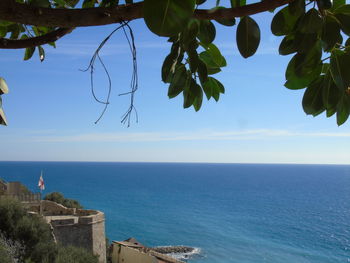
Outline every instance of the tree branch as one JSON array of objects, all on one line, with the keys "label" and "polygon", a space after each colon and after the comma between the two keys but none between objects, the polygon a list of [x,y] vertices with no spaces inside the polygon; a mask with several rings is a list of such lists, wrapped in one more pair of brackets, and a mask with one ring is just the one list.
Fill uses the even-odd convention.
[{"label": "tree branch", "polygon": [[[102,7],[78,9],[66,9],[46,8],[36,7],[31,5],[18,3],[14,0],[0,0],[0,19],[3,20],[17,23],[40,26],[68,28],[92,26],[104,25],[118,23],[138,19],[143,17],[143,2],[125,5],[121,5],[113,7]],[[264,0],[260,2],[239,7],[223,9],[214,11],[199,9],[194,12],[194,17],[198,19],[219,19],[245,16],[267,11],[286,4],[295,0]]]},{"label": "tree branch", "polygon": [[20,39],[16,40],[4,38],[0,38],[0,49],[19,49],[38,46],[46,44],[52,42],[54,42],[65,35],[71,32],[72,32],[73,28],[60,28],[54,31],[53,31],[41,36],[24,39]]}]

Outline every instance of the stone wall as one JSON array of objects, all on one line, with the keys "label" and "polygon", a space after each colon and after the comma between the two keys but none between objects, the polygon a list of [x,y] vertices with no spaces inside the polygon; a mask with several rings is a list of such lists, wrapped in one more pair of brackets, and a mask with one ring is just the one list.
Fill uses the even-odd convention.
[{"label": "stone wall", "polygon": [[39,206],[32,206],[29,210],[42,214],[47,222],[52,226],[54,235],[57,243],[67,246],[71,246],[82,247],[96,255],[99,255],[99,263],[106,263],[106,251],[105,228],[105,220],[104,213],[94,210],[88,210],[71,208],[67,208],[54,202],[46,200],[41,200],[41,212]]}]

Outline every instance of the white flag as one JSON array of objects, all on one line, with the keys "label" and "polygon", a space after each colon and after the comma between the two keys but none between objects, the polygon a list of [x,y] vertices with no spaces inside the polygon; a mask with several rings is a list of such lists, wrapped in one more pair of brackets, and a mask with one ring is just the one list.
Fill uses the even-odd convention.
[{"label": "white flag", "polygon": [[43,181],[42,173],[41,173],[38,184],[38,188],[39,186],[40,190],[44,190],[45,188],[44,179]]}]

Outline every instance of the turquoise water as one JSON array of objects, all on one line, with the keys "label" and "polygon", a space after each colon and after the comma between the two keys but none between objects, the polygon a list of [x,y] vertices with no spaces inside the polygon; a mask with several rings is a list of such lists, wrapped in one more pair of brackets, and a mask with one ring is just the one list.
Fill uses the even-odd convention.
[{"label": "turquoise water", "polygon": [[132,236],[137,238],[140,242],[150,246],[173,245],[186,245],[201,248],[201,253],[187,261],[193,263],[256,263],[260,262],[279,263],[333,263],[350,261],[350,166],[306,165],[205,164],[107,163],[49,163],[27,162],[0,162],[0,176],[9,181],[20,180],[36,191],[41,168],[43,169],[46,188],[45,192],[58,191],[63,192],[67,197],[78,199],[87,208],[99,209],[105,212],[107,237],[112,240],[122,240]]}]

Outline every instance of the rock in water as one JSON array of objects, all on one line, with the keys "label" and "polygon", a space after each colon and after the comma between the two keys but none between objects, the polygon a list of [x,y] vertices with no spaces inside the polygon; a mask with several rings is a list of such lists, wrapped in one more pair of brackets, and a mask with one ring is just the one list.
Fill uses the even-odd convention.
[{"label": "rock in water", "polygon": [[163,247],[157,247],[151,248],[152,250],[157,252],[160,253],[164,254],[177,253],[189,253],[193,252],[194,248],[193,247],[181,246],[165,246]]}]

